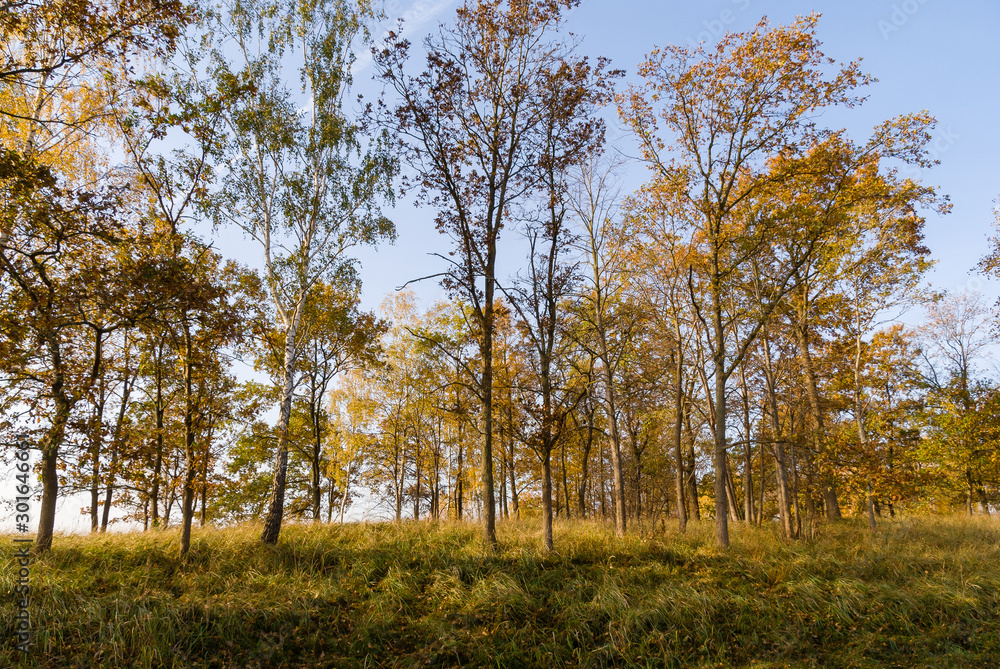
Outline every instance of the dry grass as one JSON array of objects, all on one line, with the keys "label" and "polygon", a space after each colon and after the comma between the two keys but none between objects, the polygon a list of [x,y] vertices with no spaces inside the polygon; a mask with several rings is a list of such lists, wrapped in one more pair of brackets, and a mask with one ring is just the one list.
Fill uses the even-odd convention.
[{"label": "dry grass", "polygon": [[[710,522],[692,526],[686,536],[663,530],[630,534],[620,541],[602,524],[557,521],[553,556],[540,554],[536,522],[501,524],[499,552],[483,551],[478,527],[470,525],[421,523],[286,527],[277,546],[260,546],[256,525],[195,531],[190,556],[178,560],[175,531],[90,537],[57,537],[53,552],[32,566],[34,644],[28,662],[13,650],[14,574],[4,567],[1,666],[78,667],[560,667],[1000,667],[1000,520],[960,518],[915,518],[885,523],[874,537],[850,521],[824,526],[814,541],[789,543],[778,538],[773,528],[734,528],[732,548],[724,552],[713,547]],[[12,565],[12,541],[3,537],[3,564]]]}]

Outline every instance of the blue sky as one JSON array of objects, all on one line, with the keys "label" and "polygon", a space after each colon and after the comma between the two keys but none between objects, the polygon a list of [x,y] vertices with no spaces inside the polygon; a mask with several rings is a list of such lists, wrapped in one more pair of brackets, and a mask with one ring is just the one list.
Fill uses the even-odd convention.
[{"label": "blue sky", "polygon": [[[726,31],[750,30],[765,14],[773,24],[786,24],[814,10],[822,14],[818,30],[825,54],[841,62],[862,58],[862,68],[879,80],[866,91],[870,99],[861,107],[827,116],[830,127],[846,127],[854,140],[863,141],[874,125],[893,116],[926,109],[940,121],[932,148],[941,165],[918,176],[952,198],[953,211],[944,217],[929,212],[925,239],[938,263],[930,278],[939,290],[981,289],[992,302],[1000,295],[997,284],[973,272],[991,233],[995,200],[1000,192],[1000,130],[1000,88],[996,85],[1000,66],[1000,3],[968,0],[874,0],[795,2],[755,0],[714,0],[699,2],[586,0],[568,16],[568,28],[584,38],[580,50],[587,55],[611,57],[614,66],[627,70],[627,80],[634,80],[637,65],[653,47],[668,44],[714,43]],[[412,201],[403,199],[392,213],[400,234],[396,245],[361,255],[365,305],[375,309],[387,293],[408,280],[439,271],[442,265],[427,254],[447,251],[449,241],[434,230],[429,209],[413,209]],[[443,0],[393,1],[388,2],[390,15],[407,15],[406,33],[416,45],[440,21],[450,22],[458,3]],[[637,153],[624,128],[610,127],[610,134],[624,153]],[[413,287],[426,304],[443,294],[433,280]],[[510,238],[507,267],[515,267],[522,254]],[[636,164],[627,178],[634,185],[645,179],[645,168]],[[357,77],[360,84],[371,75],[363,62]],[[905,320],[920,320],[915,312]]]}]

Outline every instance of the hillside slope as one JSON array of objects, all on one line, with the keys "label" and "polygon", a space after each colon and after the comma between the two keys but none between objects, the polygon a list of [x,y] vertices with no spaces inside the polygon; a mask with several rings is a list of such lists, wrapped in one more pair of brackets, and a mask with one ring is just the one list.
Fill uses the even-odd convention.
[{"label": "hillside slope", "polygon": [[735,528],[733,546],[724,553],[713,547],[710,523],[694,524],[685,536],[659,526],[616,540],[606,527],[590,522],[556,522],[555,555],[540,555],[537,522],[501,524],[501,550],[492,556],[482,550],[479,530],[474,525],[421,523],[286,527],[277,546],[260,545],[256,526],[196,531],[188,558],[178,560],[176,531],[94,537],[57,537],[52,553],[32,565],[32,649],[27,662],[12,647],[15,600],[12,537],[2,540],[3,639],[0,666],[77,667],[654,667],[1000,667],[1000,520],[915,518],[885,523],[875,537],[850,521],[822,527],[815,541],[786,543],[770,528]]}]

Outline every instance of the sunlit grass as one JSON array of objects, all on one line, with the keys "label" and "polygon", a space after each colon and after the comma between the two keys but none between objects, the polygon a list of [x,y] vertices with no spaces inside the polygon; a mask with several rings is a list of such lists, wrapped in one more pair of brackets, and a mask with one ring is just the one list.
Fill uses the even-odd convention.
[{"label": "sunlit grass", "polygon": [[[34,642],[28,667],[415,667],[422,666],[565,667],[981,667],[1000,666],[1000,520],[916,518],[883,523],[875,536],[851,521],[822,526],[813,542],[785,542],[773,527],[732,529],[733,545],[725,552],[714,547],[712,523],[693,524],[685,535],[656,523],[616,540],[609,527],[591,522],[556,522],[554,554],[541,553],[538,522],[501,523],[497,552],[484,552],[479,526],[453,523],[285,526],[277,546],[260,545],[258,526],[195,530],[190,555],[177,558],[178,533],[171,531],[91,537],[57,537],[53,551],[32,566]],[[21,659],[12,647],[15,604],[12,541],[3,536],[3,637],[0,666],[17,666]]]}]

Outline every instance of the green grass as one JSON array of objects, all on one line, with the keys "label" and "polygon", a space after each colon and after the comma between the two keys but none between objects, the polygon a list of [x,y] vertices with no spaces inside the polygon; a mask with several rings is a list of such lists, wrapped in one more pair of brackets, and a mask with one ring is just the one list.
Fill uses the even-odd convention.
[{"label": "green grass", "polygon": [[772,528],[732,528],[733,544],[726,552],[713,547],[711,523],[694,524],[685,536],[661,529],[616,539],[608,528],[592,523],[556,523],[555,555],[540,554],[537,522],[501,524],[499,552],[484,553],[476,525],[418,523],[334,526],[285,526],[277,547],[258,544],[258,526],[195,531],[190,556],[178,560],[176,531],[96,537],[55,537],[54,550],[31,568],[33,645],[27,661],[12,649],[15,596],[11,537],[2,537],[2,666],[77,667],[393,667],[1000,667],[1000,520],[919,518],[885,523],[874,537],[852,521],[823,526],[812,542],[782,542]]}]

